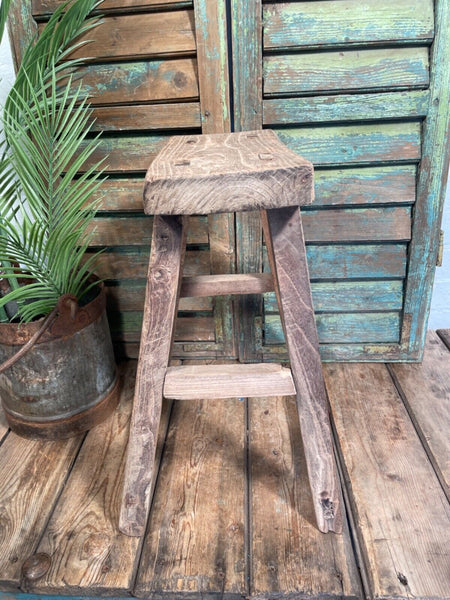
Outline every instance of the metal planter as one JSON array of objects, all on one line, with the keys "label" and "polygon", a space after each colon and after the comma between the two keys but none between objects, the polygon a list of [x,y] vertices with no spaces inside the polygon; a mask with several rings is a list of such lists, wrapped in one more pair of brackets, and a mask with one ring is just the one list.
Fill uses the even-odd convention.
[{"label": "metal planter", "polygon": [[[20,435],[37,438],[52,439],[71,437],[96,425],[107,417],[117,405],[119,394],[118,378],[106,314],[106,301],[103,286],[99,286],[99,292],[95,298],[83,307],[77,307],[71,297],[63,297],[60,301],[60,311],[56,319],[31,350],[16,363],[0,375],[0,396],[7,420],[12,430]],[[0,363],[15,354],[28,341],[41,325],[40,321],[23,324],[0,324]]]}]

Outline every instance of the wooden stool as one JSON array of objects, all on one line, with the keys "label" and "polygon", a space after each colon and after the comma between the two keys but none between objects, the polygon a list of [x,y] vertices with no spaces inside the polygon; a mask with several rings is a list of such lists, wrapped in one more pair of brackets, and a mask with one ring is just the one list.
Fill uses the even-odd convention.
[{"label": "wooden stool", "polygon": [[[176,399],[236,397],[247,397],[296,394],[298,410],[317,524],[321,531],[340,531],[342,526],[339,489],[334,465],[331,433],[314,316],[299,205],[311,204],[313,197],[313,169],[311,164],[288,149],[271,130],[227,134],[179,136],[171,138],[152,163],[147,174],[144,196],[145,213],[155,214],[140,351],[126,467],[120,530],[127,535],[141,536],[144,532],[150,506],[156,447],[163,396]],[[179,297],[261,293],[275,289],[290,359],[291,369],[271,364],[241,364],[220,366],[168,367]],[[245,211],[260,209],[272,274],[213,275],[182,278],[187,215]]]}]

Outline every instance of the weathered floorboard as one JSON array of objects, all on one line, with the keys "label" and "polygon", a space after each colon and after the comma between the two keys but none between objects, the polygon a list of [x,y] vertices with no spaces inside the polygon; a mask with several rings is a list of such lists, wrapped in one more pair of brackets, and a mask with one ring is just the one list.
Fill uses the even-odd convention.
[{"label": "weathered floorboard", "polygon": [[245,518],[244,505],[245,450],[244,423],[244,403],[237,400],[174,402],[173,414],[151,513],[136,585],[134,592],[137,597],[148,598],[239,598],[246,595],[244,537]]},{"label": "weathered floorboard", "polygon": [[0,587],[5,590],[17,590],[20,584],[22,564],[35,550],[47,521],[51,514],[84,437],[83,435],[67,440],[48,442],[25,439],[11,433],[0,447],[0,571]]},{"label": "weathered floorboard", "polygon": [[446,329],[447,330],[441,329],[437,331],[437,332],[439,336],[445,344],[450,351],[450,330]]},{"label": "weathered floorboard", "polygon": [[153,238],[148,273],[140,352],[133,405],[133,409],[127,453],[122,501],[119,523],[120,530],[127,535],[142,536],[144,532],[150,507],[153,484],[157,474],[155,459],[163,396],[163,382],[170,355],[174,332],[174,322],[177,309],[186,242],[186,223],[184,218],[155,216]]},{"label": "weathered floorboard", "polygon": [[324,536],[316,528],[312,497],[310,491],[296,405],[294,397],[278,398],[249,399],[249,459],[251,534],[251,560],[250,593],[253,598],[291,598],[295,597],[360,598],[361,592],[348,529],[345,523],[342,535],[329,534]]},{"label": "weathered floorboard", "polygon": [[[145,598],[251,597],[258,598],[362,598],[345,519],[343,536],[321,535],[315,526],[295,402],[292,398],[250,399],[248,428],[244,419],[245,403],[238,401],[176,402],[144,548],[144,558],[135,593]],[[81,439],[64,442],[32,442],[9,433],[0,447],[1,507],[0,548],[0,597],[27,600],[18,590],[22,563],[29,553],[44,551],[51,555],[49,572],[33,584],[22,580],[22,588],[43,597],[59,594],[90,597],[105,595],[124,597],[130,593],[131,546],[139,543],[117,533],[117,522],[127,423],[134,380],[133,365],[126,365],[122,403],[116,413],[87,435],[72,467]],[[420,411],[415,410],[416,430],[384,365],[325,365],[328,389],[333,410],[340,453],[354,519],[350,521],[360,549],[367,597],[442,600],[448,597],[450,578],[448,571],[448,507],[440,485],[417,435]],[[446,384],[447,364],[439,352],[439,368],[428,370],[437,351],[433,343],[431,356],[421,365],[411,365],[413,389],[403,388],[403,397],[435,394],[434,382]],[[165,427],[161,427],[158,447],[160,451]],[[249,448],[244,444],[248,429]],[[449,351],[439,342],[444,355]],[[139,548],[134,559],[139,562]]]},{"label": "weathered floorboard", "polygon": [[449,442],[450,420],[450,352],[435,332],[429,331],[422,364],[401,364],[391,365],[390,370],[413,423],[434,467],[450,502],[450,461]]},{"label": "weathered floorboard", "polygon": [[447,598],[449,589],[449,527],[450,511],[447,500],[385,365],[364,364],[341,364],[325,365],[324,372],[347,485],[349,490],[359,538],[373,598]]},{"label": "weathered floorboard", "polygon": [[[91,595],[120,594],[127,595],[132,586],[140,549],[139,539],[120,534],[118,525],[125,457],[135,378],[136,363],[128,362],[122,372],[123,386],[119,407],[111,417],[89,433],[51,519],[44,532],[42,540],[37,551],[46,553],[52,557],[51,567],[45,576],[35,584],[28,584],[27,589],[36,593],[67,594],[78,594],[87,589]],[[157,464],[161,453],[169,418],[170,402],[165,402],[163,408],[158,443]]]}]

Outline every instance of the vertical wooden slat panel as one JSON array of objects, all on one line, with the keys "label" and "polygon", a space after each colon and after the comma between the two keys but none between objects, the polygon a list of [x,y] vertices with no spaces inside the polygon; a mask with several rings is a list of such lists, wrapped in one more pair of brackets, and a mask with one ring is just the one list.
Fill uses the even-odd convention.
[{"label": "vertical wooden slat panel", "polygon": [[[206,0],[195,0],[194,6],[200,98],[202,132],[207,134],[216,133],[223,133],[231,131],[230,93],[229,84],[226,0],[220,0],[213,2]],[[211,273],[235,272],[234,245],[234,215],[230,214],[208,215]],[[236,356],[232,301],[231,296],[223,296],[215,300],[216,340],[222,348],[220,354],[231,358]]]},{"label": "vertical wooden slat panel", "polygon": [[436,34],[431,53],[431,74],[428,115],[425,121],[423,133],[423,151],[420,167],[412,239],[410,250],[410,260],[406,291],[404,311],[405,315],[411,315],[405,321],[404,327],[410,327],[410,335],[405,328],[405,337],[409,337],[408,350],[412,357],[420,358],[424,345],[438,249],[438,243],[449,160],[449,133],[450,117],[448,109],[450,101],[450,40],[448,33],[450,26],[450,13],[447,0],[437,0],[435,7]]},{"label": "vertical wooden slat panel", "polygon": [[218,0],[214,3],[207,0],[196,0],[194,4],[195,24],[195,31],[197,46],[197,56],[203,133],[224,133],[230,131],[231,122],[229,98],[227,39],[226,6],[225,0]]},{"label": "vertical wooden slat panel", "polygon": [[[234,112],[235,117],[234,128],[237,131],[262,129],[262,5],[261,0],[255,0],[249,3],[244,3],[239,0],[232,0],[231,4],[233,68]],[[260,272],[262,264],[262,238],[259,212],[236,213],[236,236],[237,270],[242,273]],[[262,303],[259,295],[239,296],[237,301],[239,325],[239,355],[242,361],[261,360],[261,354],[256,348],[256,340],[262,335],[258,330],[254,315],[262,315]]]},{"label": "vertical wooden slat panel", "polygon": [[25,49],[37,31],[37,26],[32,17],[31,8],[31,3],[20,0],[12,0],[8,14],[8,28],[11,47],[15,70],[17,70],[22,60]]}]

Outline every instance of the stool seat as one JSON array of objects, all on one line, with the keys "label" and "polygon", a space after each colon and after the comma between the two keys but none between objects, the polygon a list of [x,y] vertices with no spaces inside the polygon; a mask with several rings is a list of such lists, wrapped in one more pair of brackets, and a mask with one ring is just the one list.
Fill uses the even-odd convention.
[{"label": "stool seat", "polygon": [[144,193],[144,209],[147,214],[185,215],[236,212],[310,204],[313,200],[313,168],[312,164],[286,147],[271,129],[227,134],[195,135],[172,137],[153,161],[147,172]]}]

